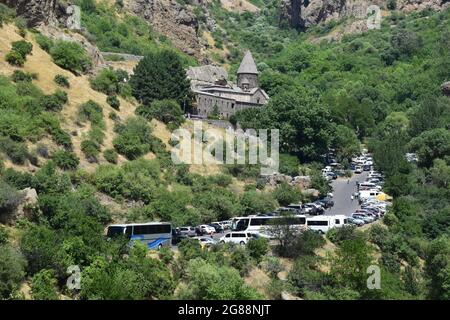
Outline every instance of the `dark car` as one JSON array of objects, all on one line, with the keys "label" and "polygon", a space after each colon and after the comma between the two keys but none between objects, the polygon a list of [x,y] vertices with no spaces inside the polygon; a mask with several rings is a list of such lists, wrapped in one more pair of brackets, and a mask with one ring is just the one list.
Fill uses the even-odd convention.
[{"label": "dark car", "polygon": [[326,197],[320,200],[317,201],[325,208],[330,208],[334,206],[334,202],[331,197]]},{"label": "dark car", "polygon": [[176,228],[172,229],[172,245],[176,245],[184,239],[189,238],[187,235],[181,233],[179,229]]},{"label": "dark car", "polygon": [[224,232],[224,228],[219,224],[218,223],[214,223],[209,225],[211,226],[212,228],[213,226],[216,231],[216,233],[220,233]]}]

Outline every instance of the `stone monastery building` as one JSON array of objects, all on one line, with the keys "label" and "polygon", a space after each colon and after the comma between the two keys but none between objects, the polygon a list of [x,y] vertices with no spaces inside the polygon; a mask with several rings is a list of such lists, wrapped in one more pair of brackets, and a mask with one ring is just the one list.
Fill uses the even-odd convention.
[{"label": "stone monastery building", "polygon": [[258,71],[250,51],[247,51],[243,59],[237,72],[237,85],[227,82],[228,74],[223,68],[209,65],[198,67],[190,67],[187,72],[187,76],[191,82],[191,86],[196,98],[196,111],[199,116],[206,117],[216,110],[221,118],[227,118],[242,109],[257,107],[261,107],[267,103],[269,98],[265,91],[260,88],[258,84]]}]

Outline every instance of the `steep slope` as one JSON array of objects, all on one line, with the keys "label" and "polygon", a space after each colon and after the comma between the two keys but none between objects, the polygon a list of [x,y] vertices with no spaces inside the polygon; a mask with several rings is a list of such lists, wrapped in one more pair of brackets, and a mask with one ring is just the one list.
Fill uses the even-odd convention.
[{"label": "steep slope", "polygon": [[[26,39],[33,44],[33,53],[28,58],[23,69],[28,72],[38,74],[38,79],[33,81],[43,92],[49,94],[53,92],[58,88],[57,84],[53,81],[55,76],[59,74],[68,77],[71,87],[65,90],[68,94],[69,102],[63,109],[60,114],[60,118],[64,129],[72,135],[72,141],[74,145],[74,151],[81,160],[80,165],[83,169],[92,170],[95,166],[86,161],[84,156],[81,151],[80,144],[84,135],[90,130],[90,126],[79,127],[77,124],[77,115],[79,105],[89,100],[93,100],[102,106],[104,111],[106,126],[105,134],[104,149],[112,148],[113,131],[114,123],[108,116],[110,112],[116,112],[120,118],[124,119],[134,114],[135,104],[121,99],[121,110],[117,111],[111,108],[106,102],[106,95],[91,89],[88,75],[76,76],[54,64],[51,57],[44,51],[38,45],[30,33]],[[11,42],[23,39],[16,33],[16,28],[10,25],[5,25],[0,31],[0,73],[4,75],[11,75],[16,68],[8,64],[5,60],[5,55],[9,52]],[[100,163],[105,162],[101,158]]]}]

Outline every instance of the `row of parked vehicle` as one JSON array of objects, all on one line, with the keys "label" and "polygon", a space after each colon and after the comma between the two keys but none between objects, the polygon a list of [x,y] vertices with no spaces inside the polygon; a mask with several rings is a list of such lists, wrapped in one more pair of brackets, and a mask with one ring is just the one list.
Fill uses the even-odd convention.
[{"label": "row of parked vehicle", "polygon": [[196,226],[197,227],[191,226],[185,226],[172,229],[172,241],[174,245],[180,241],[185,238],[192,238],[196,237],[197,238],[203,242],[207,241],[209,237],[204,236],[211,236],[216,233],[222,233],[226,230],[229,230],[231,227],[231,220],[227,220],[225,221],[213,222],[209,224],[204,224]]},{"label": "row of parked vehicle", "polygon": [[283,214],[289,213],[295,215],[319,215],[324,214],[325,210],[332,207],[335,204],[332,198],[332,194],[329,195],[321,199],[317,200],[313,202],[303,204],[301,203],[295,204],[291,204],[285,207],[281,207],[274,211],[266,213],[258,214],[258,216],[279,216]]},{"label": "row of parked vehicle", "polygon": [[359,226],[366,224],[371,223],[380,218],[386,213],[387,207],[391,204],[383,199],[377,198],[382,195],[383,179],[383,174],[373,170],[373,164],[371,155],[366,154],[354,159],[357,162],[369,166],[369,173],[366,180],[357,184],[357,191],[355,195],[359,200],[361,208],[352,213],[351,217],[348,218],[347,223],[350,223]]}]

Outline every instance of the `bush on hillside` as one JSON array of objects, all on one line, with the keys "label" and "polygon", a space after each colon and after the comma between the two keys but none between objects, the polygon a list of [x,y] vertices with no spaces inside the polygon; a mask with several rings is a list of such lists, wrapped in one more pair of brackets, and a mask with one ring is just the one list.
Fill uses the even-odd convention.
[{"label": "bush on hillside", "polygon": [[70,84],[68,78],[68,77],[59,74],[54,77],[54,82],[60,86],[62,87],[69,88],[70,88]]},{"label": "bush on hillside", "polygon": [[7,137],[1,137],[0,135],[0,151],[4,152],[11,160],[14,164],[23,165],[28,158],[29,155],[27,146],[25,144],[18,142],[14,141],[11,139]]},{"label": "bush on hillside", "polygon": [[113,139],[113,144],[117,152],[125,156],[129,159],[135,159],[147,153],[152,149],[153,141],[152,131],[145,119],[138,117],[134,118],[130,118],[123,124],[116,126],[117,136]]},{"label": "bush on hillside", "polygon": [[163,122],[171,128],[179,127],[184,120],[183,113],[182,109],[177,101],[165,99],[166,100],[156,100],[152,102],[149,106],[143,105],[139,106],[136,110],[136,114],[137,114],[149,120],[153,119],[153,118]]},{"label": "bush on hillside", "polygon": [[5,57],[5,60],[10,64],[14,66],[22,67],[25,63],[25,59],[18,53],[14,51],[10,51]]},{"label": "bush on hillside", "polygon": [[69,151],[63,150],[62,150],[55,152],[53,155],[53,159],[58,167],[65,170],[72,170],[76,169],[79,163],[79,160],[77,156],[73,153]]},{"label": "bush on hillside", "polygon": [[50,50],[50,55],[52,56],[54,63],[61,67],[74,73],[74,74],[78,74],[87,72],[92,67],[92,63],[90,58],[82,46],[77,43],[73,42],[59,40],[54,43]]},{"label": "bush on hillside", "polygon": [[1,245],[0,248],[0,299],[7,299],[18,290],[21,282],[25,276],[25,271],[26,261],[20,252],[8,245]]},{"label": "bush on hillside", "polygon": [[32,82],[33,79],[37,79],[37,74],[27,73],[29,72],[24,72],[20,70],[15,70],[12,75],[11,77],[12,81],[16,82]]},{"label": "bush on hillside", "polygon": [[106,161],[113,164],[117,164],[118,159],[118,155],[116,151],[113,149],[108,149],[103,152],[103,155]]},{"label": "bush on hillside", "polygon": [[34,300],[58,300],[57,284],[57,280],[55,277],[53,270],[49,269],[45,269],[40,271],[34,275],[31,281],[31,293]]},{"label": "bush on hillside", "polygon": [[100,146],[96,143],[91,140],[83,140],[81,143],[81,149],[84,154],[86,158],[90,162],[97,162],[97,157],[100,151]]},{"label": "bush on hillside", "polygon": [[108,96],[107,97],[106,102],[113,108],[116,110],[119,110],[120,108],[120,102],[116,95],[110,95]]},{"label": "bush on hillside", "polygon": [[63,107],[68,101],[68,96],[66,92],[61,90],[57,90],[56,92],[50,95],[46,95],[41,98],[41,104],[44,109],[48,111],[52,111],[56,112],[61,111]]},{"label": "bush on hillside", "polygon": [[48,53],[49,53],[53,45],[54,44],[52,40],[45,36],[41,34],[36,34],[35,37],[36,42],[37,42],[41,49],[42,49]]},{"label": "bush on hillside", "polygon": [[12,187],[8,184],[4,182],[0,182],[0,213],[10,213],[14,210],[16,209],[22,198],[21,194],[14,188]]},{"label": "bush on hillside", "polygon": [[33,46],[31,43],[24,40],[20,40],[12,43],[12,51],[19,53],[23,58],[25,60],[28,55],[32,53],[33,47]]}]

